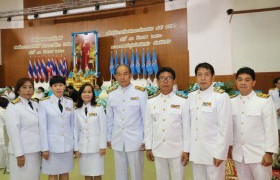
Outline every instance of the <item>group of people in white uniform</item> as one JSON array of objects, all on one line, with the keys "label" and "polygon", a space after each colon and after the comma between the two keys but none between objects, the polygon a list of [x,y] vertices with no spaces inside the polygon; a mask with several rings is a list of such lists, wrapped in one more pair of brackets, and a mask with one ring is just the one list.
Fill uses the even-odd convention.
[{"label": "group of people in white uniform", "polygon": [[[49,175],[49,180],[69,180],[69,173],[73,168],[73,151],[79,159],[80,173],[88,180],[100,180],[104,172],[104,157],[107,148],[112,148],[114,152],[115,170],[116,180],[129,180],[129,169],[132,180],[143,180],[144,153],[149,161],[155,161],[157,180],[184,180],[185,166],[191,162],[194,180],[225,180],[225,160],[229,157],[234,160],[239,180],[271,180],[272,168],[272,154],[278,152],[277,118],[280,114],[279,106],[275,108],[272,100],[267,94],[256,94],[253,89],[256,82],[255,73],[251,68],[245,67],[238,70],[236,76],[236,85],[241,94],[230,98],[224,90],[214,85],[215,72],[213,67],[208,63],[199,63],[195,69],[195,74],[199,89],[190,92],[188,96],[177,94],[173,91],[176,75],[173,69],[169,67],[160,68],[156,76],[160,91],[154,95],[148,98],[144,87],[133,86],[130,81],[132,77],[129,66],[121,65],[116,69],[115,77],[119,84],[109,89],[106,111],[95,102],[94,88],[89,84],[84,84],[79,90],[77,103],[74,108],[73,100],[63,96],[66,85],[65,78],[58,76],[51,77],[50,86],[54,95],[41,99],[39,103],[31,98],[34,91],[34,85],[32,79],[22,78],[17,81],[15,91],[17,98],[8,105],[6,113],[6,122],[10,142],[9,146],[10,162],[10,180],[40,180],[40,172]],[[276,100],[280,102],[278,93]]]}]

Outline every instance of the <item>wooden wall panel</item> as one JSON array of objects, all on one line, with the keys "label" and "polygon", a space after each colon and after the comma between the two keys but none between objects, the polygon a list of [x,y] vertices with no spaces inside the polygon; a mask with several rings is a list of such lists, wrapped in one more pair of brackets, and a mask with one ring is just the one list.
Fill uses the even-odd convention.
[{"label": "wooden wall panel", "polygon": [[[155,46],[158,57],[158,62],[160,66],[170,66],[175,69],[177,76],[177,82],[180,89],[187,87],[188,83],[189,69],[187,45],[187,14],[186,9],[164,12],[164,2],[160,3],[154,4],[122,9],[77,16],[62,17],[47,19],[42,19],[30,21],[26,20],[24,29],[2,30],[2,44],[4,80],[4,84],[10,85],[14,85],[17,79],[24,76],[27,76],[27,66],[29,57],[28,50],[14,50],[12,46],[22,44],[31,44],[31,38],[36,36],[40,37],[44,37],[60,35],[64,35],[64,41],[71,41],[71,32],[80,32],[93,30],[97,30],[99,33],[99,67],[101,74],[101,79],[110,80],[109,68],[110,50],[111,45],[118,44],[120,36],[106,36],[105,33],[109,30],[118,30],[151,26],[163,25],[175,22],[178,28],[159,32],[165,37],[172,39],[172,43],[167,45]],[[69,65],[71,62],[71,47],[65,48]],[[147,34],[151,36],[151,33],[139,33],[139,35]],[[153,46],[151,45],[148,49],[152,50]],[[138,48],[138,50],[142,50],[142,48]]]}]

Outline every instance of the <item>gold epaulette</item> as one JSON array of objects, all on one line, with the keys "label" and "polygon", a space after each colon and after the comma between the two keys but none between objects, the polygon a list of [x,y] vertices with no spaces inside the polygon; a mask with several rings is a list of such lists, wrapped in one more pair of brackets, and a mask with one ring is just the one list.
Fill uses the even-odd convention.
[{"label": "gold epaulette", "polygon": [[214,92],[220,93],[221,94],[225,92],[225,90],[224,90],[219,87],[214,87]]},{"label": "gold epaulette", "polygon": [[238,94],[233,94],[228,97],[233,98],[234,98],[238,96]]},{"label": "gold epaulette", "polygon": [[148,99],[154,98],[155,97],[159,95],[160,93],[160,91],[157,91],[156,93],[148,97]]},{"label": "gold epaulette", "polygon": [[136,90],[145,91],[145,88],[140,86],[135,86],[135,88]]},{"label": "gold epaulette", "polygon": [[31,100],[37,102],[38,104],[39,100],[35,98],[31,98]]},{"label": "gold epaulette", "polygon": [[189,97],[186,95],[184,95],[177,92],[176,95],[183,98],[187,99]]},{"label": "gold epaulette", "polygon": [[20,102],[22,100],[19,98],[17,98],[12,101],[11,102],[12,104],[16,104]]},{"label": "gold epaulette", "polygon": [[98,103],[97,102],[96,107],[100,107],[102,105]]},{"label": "gold epaulette", "polygon": [[270,96],[268,94],[260,93],[256,93],[258,97],[264,98],[268,98]]},{"label": "gold epaulette", "polygon": [[196,91],[200,88],[196,89],[194,89],[187,92],[190,93],[191,93]]},{"label": "gold epaulette", "polygon": [[271,88],[268,90],[275,90],[277,88]]},{"label": "gold epaulette", "polygon": [[63,97],[69,100],[74,100],[72,98],[65,96]]},{"label": "gold epaulette", "polygon": [[119,87],[117,86],[111,86],[108,90],[107,94],[108,92],[108,94],[117,89]]},{"label": "gold epaulette", "polygon": [[50,97],[50,96],[48,96],[43,98],[39,101],[43,101],[51,98]]}]

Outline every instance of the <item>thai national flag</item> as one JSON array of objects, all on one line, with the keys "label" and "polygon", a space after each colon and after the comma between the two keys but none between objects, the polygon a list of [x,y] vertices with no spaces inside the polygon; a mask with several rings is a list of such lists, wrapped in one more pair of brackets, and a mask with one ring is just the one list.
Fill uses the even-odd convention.
[{"label": "thai national flag", "polygon": [[36,62],[34,59],[34,64],[33,73],[33,77],[36,81],[37,80],[39,76],[38,75]]},{"label": "thai national flag", "polygon": [[39,80],[44,80],[43,73],[42,75],[41,68],[41,64],[39,59],[38,58],[37,67],[37,71],[39,76]]},{"label": "thai national flag", "polygon": [[57,72],[55,63],[53,58],[52,57],[51,62],[52,76],[57,76]]},{"label": "thai national flag", "polygon": [[52,64],[50,60],[51,59],[48,59],[47,66],[46,65],[46,70],[48,74],[48,75],[49,80],[52,76],[52,65],[50,64]]},{"label": "thai national flag", "polygon": [[45,63],[44,59],[42,59],[41,64],[41,73],[43,77],[43,80],[47,82],[47,72]]},{"label": "thai national flag", "polygon": [[64,74],[66,78],[68,75],[68,70],[66,58],[65,56],[63,62],[64,60],[63,64],[64,62]]},{"label": "thai national flag", "polygon": [[35,78],[33,76],[33,69],[31,61],[29,59],[28,68],[28,75],[30,79],[31,79]]},{"label": "thai national flag", "polygon": [[61,58],[59,63],[61,64],[59,65],[60,75],[65,77],[64,72],[65,70],[64,65],[62,61],[62,59]]}]

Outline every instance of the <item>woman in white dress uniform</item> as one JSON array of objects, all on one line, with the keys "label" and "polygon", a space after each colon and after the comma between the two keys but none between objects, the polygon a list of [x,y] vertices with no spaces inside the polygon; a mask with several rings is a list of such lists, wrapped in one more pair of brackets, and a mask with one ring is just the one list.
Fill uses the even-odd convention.
[{"label": "woman in white dress uniform", "polygon": [[43,156],[42,165],[42,172],[49,175],[49,180],[67,180],[70,178],[68,173],[72,170],[74,165],[73,160],[73,155],[74,141],[73,137],[74,129],[74,109],[72,100],[63,96],[64,91],[66,87],[66,81],[64,77],[60,76],[55,76],[50,79],[50,86],[53,92],[51,96],[42,99],[39,104],[39,121],[41,142],[42,158]]},{"label": "woman in white dress uniform", "polygon": [[106,140],[106,118],[104,110],[101,106],[96,105],[94,92],[94,88],[89,84],[84,84],[80,89],[78,95],[77,109],[75,111],[75,126],[74,130],[75,148],[75,152],[76,156],[80,158],[79,162],[80,166],[80,173],[85,176],[85,180],[101,180],[101,177],[104,173],[104,156],[106,152],[107,143]]},{"label": "woman in white dress uniform", "polygon": [[10,103],[7,108],[6,113],[6,122],[7,130],[9,138],[9,142],[10,176],[10,180],[40,180],[40,140],[38,120],[38,103],[31,99],[34,92],[34,85],[31,79],[25,78],[20,78],[16,84],[15,91],[17,98]]}]

